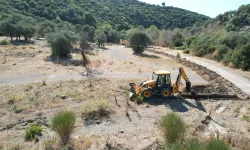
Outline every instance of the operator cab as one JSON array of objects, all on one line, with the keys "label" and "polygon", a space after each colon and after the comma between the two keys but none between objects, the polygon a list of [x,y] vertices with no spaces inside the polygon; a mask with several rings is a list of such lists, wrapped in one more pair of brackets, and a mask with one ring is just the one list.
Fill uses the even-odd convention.
[{"label": "operator cab", "polygon": [[158,87],[167,86],[171,85],[171,73],[168,71],[163,70],[159,70],[154,72],[153,71],[152,80],[156,81],[156,86]]}]

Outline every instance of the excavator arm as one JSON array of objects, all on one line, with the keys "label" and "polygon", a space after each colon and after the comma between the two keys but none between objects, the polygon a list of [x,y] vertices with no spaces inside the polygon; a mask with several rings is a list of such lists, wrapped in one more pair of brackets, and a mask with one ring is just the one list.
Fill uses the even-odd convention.
[{"label": "excavator arm", "polygon": [[181,77],[185,80],[186,84],[186,88],[187,92],[190,92],[191,90],[190,91],[191,87],[191,81],[190,83],[189,79],[186,74],[183,68],[184,67],[180,67],[179,69],[179,73],[177,77],[177,79],[175,83],[174,85],[173,83],[173,93],[180,93],[180,89]]}]

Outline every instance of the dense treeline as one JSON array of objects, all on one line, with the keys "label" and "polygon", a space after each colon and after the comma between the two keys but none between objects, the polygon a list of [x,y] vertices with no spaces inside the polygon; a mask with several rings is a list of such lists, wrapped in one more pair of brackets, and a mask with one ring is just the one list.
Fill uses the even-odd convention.
[{"label": "dense treeline", "polygon": [[217,60],[222,62],[230,67],[240,68],[244,70],[249,70],[250,68],[250,8],[250,4],[241,6],[238,10],[234,11],[230,11],[219,15],[214,19],[204,23],[199,26],[193,26],[195,27],[185,29],[182,33],[186,37],[183,46],[183,48],[198,56],[206,57]]},{"label": "dense treeline", "polygon": [[[36,18],[44,18],[48,20],[66,21],[75,24],[87,24],[91,26],[95,27],[104,23],[109,24],[115,29],[119,31],[129,29],[141,25],[145,27],[149,27],[150,25],[154,25],[160,28],[183,28],[191,26],[195,23],[204,21],[209,19],[208,17],[192,12],[174,7],[170,7],[151,5],[135,0],[68,0],[4,0],[0,0],[0,4],[2,4],[0,7],[3,13],[11,13],[13,12]],[[93,21],[93,17],[96,18],[96,22]]]},{"label": "dense treeline", "polygon": [[200,57],[204,57],[215,60],[221,62],[230,67],[236,68],[240,68],[244,70],[250,70],[250,8],[250,4],[241,6],[238,10],[234,11],[230,11],[223,14],[218,15],[216,18],[203,23],[196,24],[192,27],[189,27],[184,29],[166,30],[161,30],[159,38],[157,41],[159,45],[164,46],[169,46],[172,48],[185,50],[184,52],[193,54]]}]

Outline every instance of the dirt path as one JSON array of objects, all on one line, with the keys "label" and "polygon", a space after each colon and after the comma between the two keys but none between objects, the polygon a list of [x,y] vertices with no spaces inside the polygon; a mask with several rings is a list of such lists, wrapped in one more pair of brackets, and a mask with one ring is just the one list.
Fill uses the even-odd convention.
[{"label": "dirt path", "polygon": [[[215,72],[220,75],[226,79],[231,82],[239,88],[244,92],[249,95],[250,95],[250,81],[240,74],[234,70],[230,68],[228,68],[212,60],[210,60],[203,58],[198,57],[185,54],[182,53],[180,57],[183,58],[184,58],[190,61],[205,67]],[[158,49],[154,49],[161,52],[163,51],[168,54],[175,56],[176,56],[178,51],[171,50],[169,49],[162,48]]]},{"label": "dirt path", "polygon": [[[95,77],[113,78],[124,79],[137,78],[143,80],[150,79],[153,71],[155,70],[166,69],[172,71],[172,80],[174,81],[178,74],[178,67],[181,65],[172,60],[168,60],[168,62],[173,62],[173,64],[162,64],[165,60],[164,57],[160,58],[154,58],[154,56],[150,56],[146,55],[144,59],[138,56],[134,56],[130,48],[124,48],[124,46],[107,46],[107,50],[102,50],[99,55],[105,60],[110,60],[117,65],[109,66],[108,65],[109,69],[103,68],[96,68],[98,73],[94,74]],[[76,79],[74,80],[82,79],[86,78],[86,70],[83,68],[75,71],[65,72],[50,72],[46,73],[32,72],[27,71],[27,74],[19,74],[3,75],[0,79],[0,86],[33,83],[31,82],[41,82],[41,79],[45,78],[49,82],[54,81],[67,80]],[[187,68],[186,69],[189,77],[193,84],[204,84],[207,82],[194,72]],[[141,68],[141,71],[135,70],[130,70],[134,68]],[[126,65],[121,62],[132,64],[126,68]]]}]

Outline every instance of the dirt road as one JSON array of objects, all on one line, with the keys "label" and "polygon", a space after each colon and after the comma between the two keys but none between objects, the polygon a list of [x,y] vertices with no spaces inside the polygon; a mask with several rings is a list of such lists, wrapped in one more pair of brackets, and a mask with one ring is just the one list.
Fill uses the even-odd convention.
[{"label": "dirt road", "polygon": [[[109,60],[115,65],[108,65],[108,67],[102,67],[102,65],[105,66],[105,62],[101,64],[100,68],[96,68],[98,73],[94,74],[95,77],[126,79],[135,78],[141,79],[141,81],[151,78],[152,72],[159,69],[160,70],[164,69],[172,71],[172,77],[173,83],[178,74],[178,66],[182,66],[173,60],[169,60],[163,57],[158,57],[145,54],[143,58],[133,55],[131,49],[127,48],[124,48],[124,46],[107,46],[107,50],[100,50],[99,55],[104,60]],[[23,84],[35,82],[41,82],[41,79],[45,78],[48,82],[52,81],[69,80],[73,79],[77,80],[78,79],[82,79],[86,78],[86,70],[84,68],[73,71],[75,70],[64,72],[53,72],[53,71],[46,73],[41,73],[37,71],[28,71],[24,74],[17,73],[11,74],[5,73],[3,72],[0,76],[0,86]],[[185,68],[189,77],[193,84],[203,84],[207,82],[194,72],[189,69],[190,68]],[[111,62],[106,61],[107,64]],[[33,66],[34,69],[37,66]],[[20,69],[20,71],[25,69]],[[134,68],[139,68],[137,70]]]},{"label": "dirt road", "polygon": [[[220,75],[226,79],[231,82],[239,88],[244,92],[249,95],[250,95],[250,81],[241,74],[233,69],[223,66],[217,62],[203,58],[198,57],[185,54],[181,53],[180,57],[183,58],[184,58],[190,61],[205,67],[215,72]],[[175,56],[176,56],[178,51],[171,50],[169,49],[162,48],[158,49],[154,49],[161,52],[163,51],[168,54]]]}]

